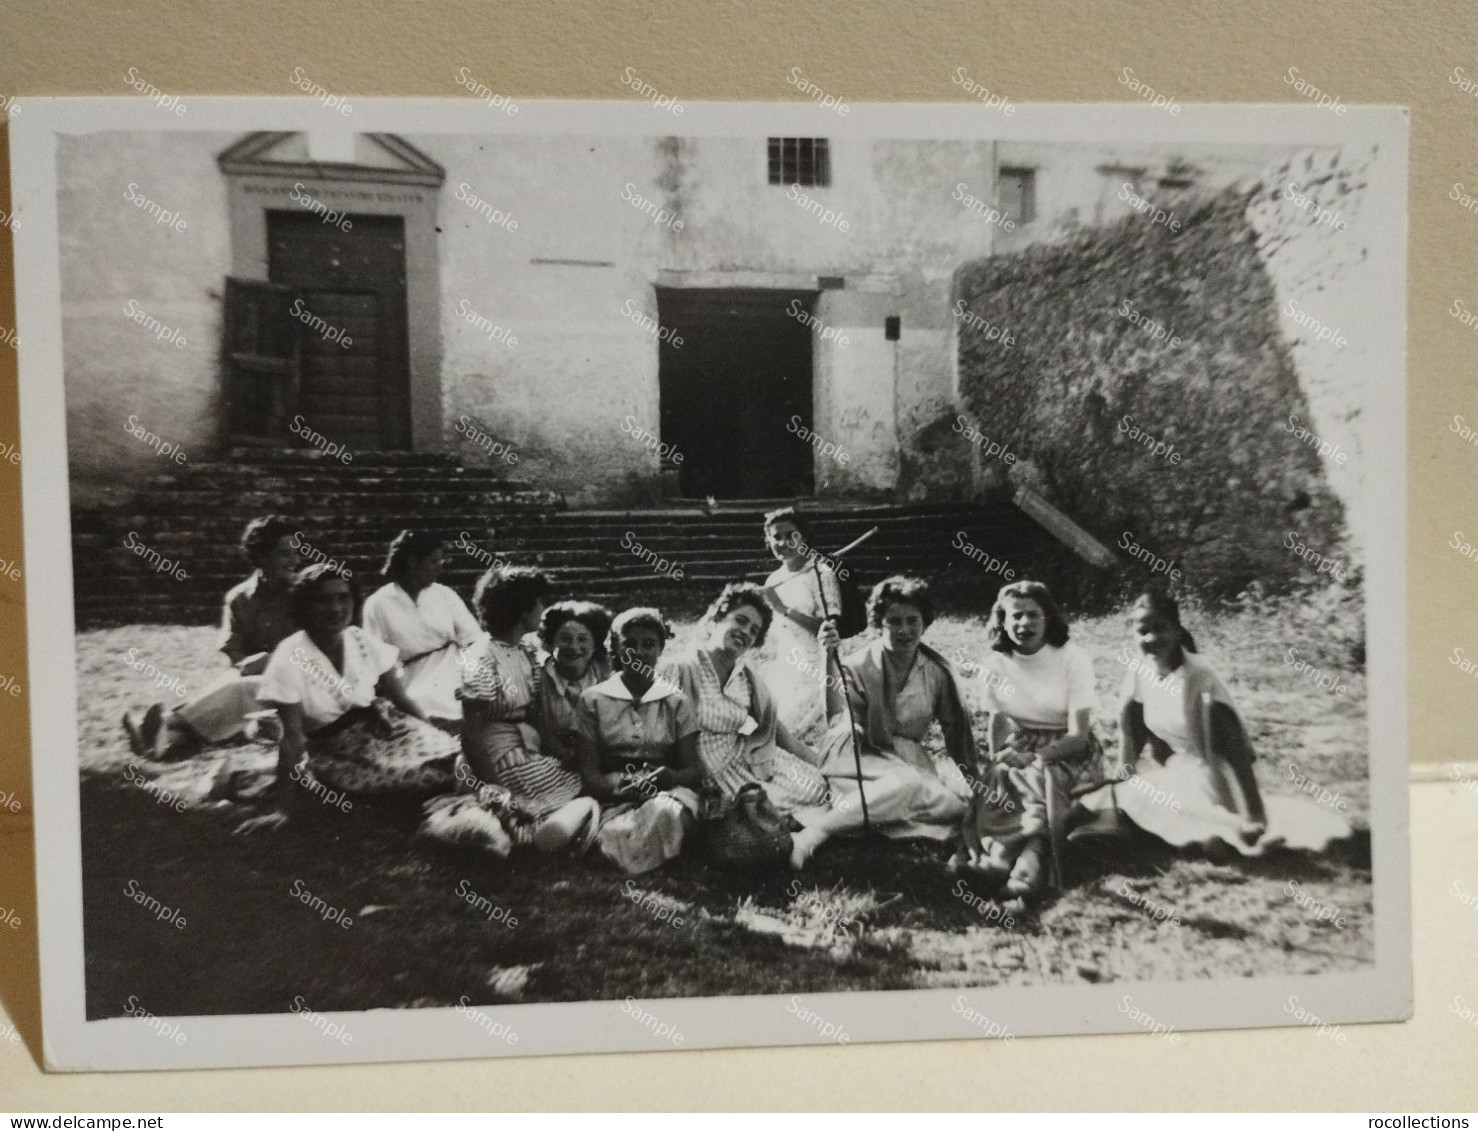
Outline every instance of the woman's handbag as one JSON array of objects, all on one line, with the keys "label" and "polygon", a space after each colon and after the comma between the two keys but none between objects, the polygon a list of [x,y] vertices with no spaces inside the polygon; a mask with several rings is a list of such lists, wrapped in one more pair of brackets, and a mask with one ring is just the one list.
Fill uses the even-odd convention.
[{"label": "woman's handbag", "polygon": [[794,824],[778,812],[761,786],[752,782],[741,788],[721,817],[705,823],[709,853],[712,863],[721,867],[744,868],[761,867],[786,862],[791,854]]}]

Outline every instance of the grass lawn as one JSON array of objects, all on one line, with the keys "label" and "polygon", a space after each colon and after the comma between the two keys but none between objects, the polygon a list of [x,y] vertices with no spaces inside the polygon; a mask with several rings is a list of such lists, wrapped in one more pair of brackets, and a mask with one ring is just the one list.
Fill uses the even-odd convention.
[{"label": "grass lawn", "polygon": [[[154,684],[129,663],[128,650],[198,690],[222,664],[211,628],[140,626],[79,635],[81,782],[88,1016],[123,1015],[130,995],[156,1015],[287,1012],[297,998],[318,1011],[483,1003],[642,998],[1252,976],[1355,968],[1373,960],[1364,677],[1328,650],[1303,650],[1349,688],[1343,697],[1312,685],[1285,661],[1290,615],[1243,612],[1188,616],[1204,654],[1231,686],[1259,752],[1258,775],[1266,794],[1294,794],[1294,772],[1340,795],[1359,833],[1321,858],[1285,852],[1225,866],[1139,838],[1073,853],[1064,890],[1029,911],[981,903],[942,868],[949,846],[923,842],[830,842],[804,874],[728,875],[684,857],[660,872],[628,880],[593,856],[577,861],[517,852],[507,862],[416,840],[416,809],[355,802],[351,813],[309,803],[305,819],[275,833],[244,839],[231,833],[247,809],[227,802],[196,802],[218,768],[268,764],[275,755],[264,747],[229,747],[163,771],[158,783],[193,798],[181,813],[140,786],[160,768],[134,762],[118,723],[123,710],[155,699]],[[1073,636],[1093,653],[1104,709],[1097,720],[1102,740],[1115,742],[1123,617],[1075,620]],[[983,621],[952,616],[937,620],[926,639],[956,661],[985,655]],[[1289,880],[1345,917],[1344,928],[1317,918],[1290,895]],[[164,924],[129,895],[143,892],[185,916],[185,929]],[[349,929],[323,920],[303,892],[353,917]]]}]

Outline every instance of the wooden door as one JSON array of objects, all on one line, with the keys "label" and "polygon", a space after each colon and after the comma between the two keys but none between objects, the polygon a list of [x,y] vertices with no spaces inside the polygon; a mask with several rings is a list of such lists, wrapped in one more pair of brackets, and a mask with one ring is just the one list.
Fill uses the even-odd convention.
[{"label": "wooden door", "polygon": [[225,430],[229,442],[256,445],[280,444],[295,414],[302,359],[302,324],[289,314],[296,293],[282,285],[226,278],[223,356],[225,379]]},{"label": "wooden door", "polygon": [[309,212],[268,212],[269,279],[293,289],[297,297],[289,314],[301,323],[302,361],[296,409],[308,427],[351,451],[409,449],[411,436],[404,224],[402,217],[349,215],[347,232]]}]

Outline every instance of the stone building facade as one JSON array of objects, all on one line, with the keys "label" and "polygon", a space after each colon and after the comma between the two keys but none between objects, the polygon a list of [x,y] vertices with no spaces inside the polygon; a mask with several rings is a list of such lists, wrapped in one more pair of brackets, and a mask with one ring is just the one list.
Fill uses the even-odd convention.
[{"label": "stone building facade", "polygon": [[572,505],[624,505],[687,497],[962,498],[974,491],[971,447],[937,442],[959,408],[957,273],[964,265],[1115,220],[1134,208],[1120,190],[1126,182],[1167,209],[1289,159],[1288,150],[1147,151],[1018,142],[608,135],[583,137],[269,133],[247,135],[102,132],[61,138],[58,157],[65,380],[74,498],[93,503],[143,486],[162,466],[135,430],[142,426],[202,462],[242,444],[452,452],[469,465],[509,466],[511,477],[563,494]]}]

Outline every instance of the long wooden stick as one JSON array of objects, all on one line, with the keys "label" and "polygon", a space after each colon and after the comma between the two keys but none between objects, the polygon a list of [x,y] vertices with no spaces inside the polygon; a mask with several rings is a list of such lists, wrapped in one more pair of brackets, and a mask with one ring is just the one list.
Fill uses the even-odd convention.
[{"label": "long wooden stick", "polygon": [[[835,663],[847,712],[863,821],[862,833],[864,840],[870,835],[870,817],[862,774],[856,724],[845,669],[838,651],[831,651],[830,660]],[[822,606],[823,620],[831,620],[831,614],[825,592],[824,582],[819,571],[819,562],[813,557],[812,562]],[[845,549],[850,549],[876,532],[877,527]]]},{"label": "long wooden stick", "polygon": [[879,527],[875,526],[849,544],[831,555],[832,560],[839,559],[878,533]]}]

